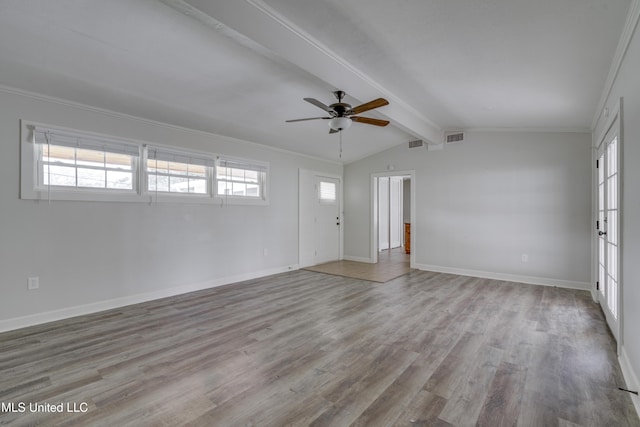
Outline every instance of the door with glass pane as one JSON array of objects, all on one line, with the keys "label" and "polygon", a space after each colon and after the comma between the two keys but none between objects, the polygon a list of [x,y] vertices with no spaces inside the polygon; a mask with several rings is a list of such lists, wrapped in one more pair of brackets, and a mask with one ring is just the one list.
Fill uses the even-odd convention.
[{"label": "door with glass pane", "polygon": [[619,328],[619,228],[619,187],[620,183],[619,158],[619,137],[615,123],[598,148],[597,172],[598,182],[598,216],[596,224],[598,237],[598,277],[597,281],[598,297],[612,332],[617,340]]},{"label": "door with glass pane", "polygon": [[321,263],[340,259],[340,227],[341,223],[340,212],[340,180],[336,178],[316,176],[316,193],[315,222],[314,227],[316,234],[316,263]]},{"label": "door with glass pane", "polygon": [[342,188],[340,178],[322,176],[315,172],[299,169],[299,227],[298,231],[299,245],[299,265],[305,267],[331,261],[342,259],[342,201],[341,194]]}]

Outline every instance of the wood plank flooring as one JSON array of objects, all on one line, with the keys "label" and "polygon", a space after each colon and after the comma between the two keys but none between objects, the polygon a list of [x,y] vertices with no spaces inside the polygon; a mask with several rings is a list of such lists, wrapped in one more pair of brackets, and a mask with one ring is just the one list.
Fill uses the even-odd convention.
[{"label": "wood plank flooring", "polygon": [[352,278],[373,281],[383,283],[401,276],[408,273],[411,269],[409,255],[405,253],[403,248],[396,248],[383,251],[378,254],[378,262],[374,264],[368,263],[345,260],[335,261],[321,264],[305,268],[306,270]]},{"label": "wood plank flooring", "polygon": [[[640,426],[629,396],[616,388],[625,385],[615,356],[615,346],[599,308],[587,292],[417,271],[383,284],[300,270],[279,275],[0,334],[0,424],[60,426],[570,426]],[[30,403],[70,405],[80,412],[31,412]]]}]

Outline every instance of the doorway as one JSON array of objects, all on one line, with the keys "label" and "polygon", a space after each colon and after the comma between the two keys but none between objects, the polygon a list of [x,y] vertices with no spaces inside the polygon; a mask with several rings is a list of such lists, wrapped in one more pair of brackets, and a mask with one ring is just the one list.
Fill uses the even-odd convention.
[{"label": "doorway", "polygon": [[[405,243],[403,237],[403,224],[410,220],[404,221],[403,191],[405,185],[405,181],[402,176],[391,176],[387,177],[378,177],[378,252],[391,251],[392,249],[404,247]],[[410,185],[410,180],[407,179],[407,185]]]},{"label": "doorway", "polygon": [[370,258],[372,263],[384,262],[392,264],[400,262],[406,263],[412,268],[415,258],[414,254],[415,242],[415,171],[400,171],[396,172],[371,174],[371,223]]},{"label": "doorway", "polygon": [[619,114],[615,115],[612,123],[597,149],[597,217],[596,221],[597,243],[597,281],[596,286],[598,299],[605,315],[608,324],[615,338],[619,340],[620,322],[620,290],[621,286],[619,274],[620,268],[620,187],[621,183],[620,158],[620,131]]},{"label": "doorway", "polygon": [[342,182],[340,177],[300,169],[299,174],[299,266],[304,267],[342,259]]}]

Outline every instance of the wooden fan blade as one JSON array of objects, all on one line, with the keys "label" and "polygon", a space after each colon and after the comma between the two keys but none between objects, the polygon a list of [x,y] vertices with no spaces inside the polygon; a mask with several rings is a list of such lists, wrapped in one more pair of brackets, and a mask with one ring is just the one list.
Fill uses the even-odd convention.
[{"label": "wooden fan blade", "polygon": [[390,122],[386,120],[383,120],[366,117],[352,116],[351,115],[351,120],[355,122],[363,123],[382,127],[387,126]]},{"label": "wooden fan blade", "polygon": [[287,123],[304,121],[322,119],[331,119],[331,117],[314,117],[312,118],[306,118],[298,119],[286,120]]},{"label": "wooden fan blade", "polygon": [[327,112],[332,113],[333,111],[330,107],[319,101],[313,98],[302,98],[306,101],[322,109]]},{"label": "wooden fan blade", "polygon": [[348,114],[357,114],[387,105],[390,103],[384,98],[379,98],[374,100],[373,100],[364,104],[354,107]]}]

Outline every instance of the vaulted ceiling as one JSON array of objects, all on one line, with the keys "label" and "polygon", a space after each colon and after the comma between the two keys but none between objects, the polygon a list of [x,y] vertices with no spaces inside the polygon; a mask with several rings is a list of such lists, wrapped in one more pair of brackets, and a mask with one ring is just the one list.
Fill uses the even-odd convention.
[{"label": "vaulted ceiling", "polygon": [[[225,135],[327,159],[350,162],[419,137],[433,144],[441,143],[443,130],[496,128],[570,131],[590,129],[628,11],[630,0],[397,0],[109,0],[0,0],[0,84],[163,122]],[[330,105],[336,88],[348,92],[346,101],[354,105],[379,97],[388,98],[390,105],[362,115],[391,120],[391,126],[381,128],[357,123],[343,133],[344,156],[338,159],[338,134],[329,135],[326,120],[286,123],[287,119],[320,116],[322,111],[301,99],[310,96]]]}]

